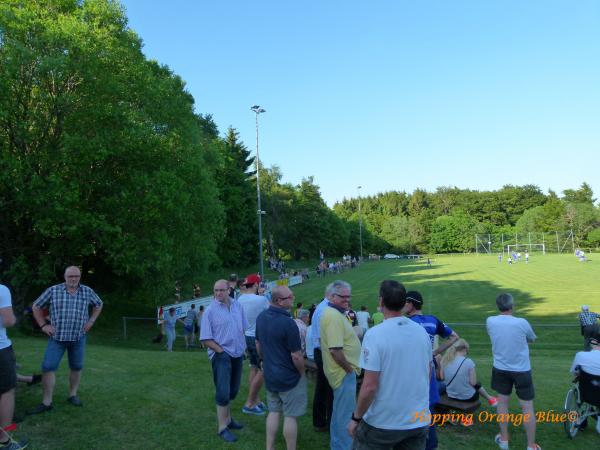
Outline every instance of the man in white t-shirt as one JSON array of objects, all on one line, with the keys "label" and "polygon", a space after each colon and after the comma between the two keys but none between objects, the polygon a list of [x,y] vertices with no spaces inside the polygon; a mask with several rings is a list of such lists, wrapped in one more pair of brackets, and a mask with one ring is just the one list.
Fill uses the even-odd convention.
[{"label": "man in white t-shirt", "polygon": [[[535,396],[530,364],[528,342],[535,342],[536,336],[527,320],[513,316],[514,301],[511,294],[501,294],[495,299],[500,315],[488,317],[486,323],[488,334],[491,340],[493,353],[492,388],[498,392],[497,412],[499,416],[508,413],[508,407],[511,393],[514,385],[524,418],[528,416],[529,420],[523,422],[527,437],[528,445],[528,450],[537,450],[541,447],[535,443],[536,422],[533,401]],[[499,420],[500,433],[495,437],[495,441],[501,449],[508,449],[508,422]]]},{"label": "man in white t-shirt", "polygon": [[354,450],[364,450],[378,448],[424,449],[430,421],[429,406],[429,380],[431,371],[432,349],[429,337],[423,327],[401,314],[406,301],[406,292],[403,285],[393,280],[384,280],[380,286],[379,300],[385,319],[383,323],[370,329],[365,335],[362,346],[360,365],[365,371],[362,385],[354,412],[348,426],[348,433],[354,437]]},{"label": "man in white t-shirt", "polygon": [[[598,388],[589,377],[584,377],[585,374],[595,377],[600,377],[600,331],[596,331],[590,338],[591,351],[581,351],[577,353],[570,368],[570,372],[578,377],[579,381],[580,394],[586,398],[590,397],[594,400],[598,398]],[[600,417],[596,417],[596,430],[600,434]],[[583,430],[587,425],[587,417],[578,427]],[[583,376],[580,372],[584,372]]]},{"label": "man in white t-shirt", "polygon": [[16,450],[27,447],[26,443],[15,442],[7,432],[17,428],[13,422],[14,405],[15,403],[16,371],[15,358],[11,341],[7,335],[6,328],[13,327],[16,323],[16,319],[13,312],[11,295],[9,289],[5,286],[0,284],[0,449],[7,449]]},{"label": "man in white t-shirt", "polygon": [[367,306],[362,305],[356,315],[358,326],[362,328],[364,336],[369,327],[369,322],[371,319],[371,317],[366,307]]},{"label": "man in white t-shirt", "polygon": [[581,351],[576,354],[570,369],[570,373],[577,374],[577,368],[578,366],[589,375],[600,376],[600,329],[594,334],[592,335],[590,341],[591,347],[591,351]]},{"label": "man in white t-shirt", "polygon": [[245,332],[245,336],[248,358],[250,367],[248,381],[248,396],[242,411],[247,414],[264,415],[267,407],[259,400],[259,392],[263,384],[263,375],[261,367],[261,362],[257,351],[255,338],[256,328],[256,320],[259,314],[269,307],[269,302],[266,297],[258,295],[258,290],[261,280],[259,274],[249,274],[243,282],[241,287],[240,294],[237,299],[243,309],[249,325]]}]

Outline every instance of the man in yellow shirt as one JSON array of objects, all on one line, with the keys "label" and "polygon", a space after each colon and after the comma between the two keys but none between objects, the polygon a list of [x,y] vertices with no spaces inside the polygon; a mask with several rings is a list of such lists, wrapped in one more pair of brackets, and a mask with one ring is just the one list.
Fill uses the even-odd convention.
[{"label": "man in yellow shirt", "polygon": [[329,302],[328,307],[324,310],[320,320],[320,336],[324,370],[327,379],[333,390],[334,395],[333,408],[330,429],[330,450],[349,450],[352,446],[352,439],[346,431],[346,426],[351,417],[356,405],[356,376],[359,372],[360,342],[345,314],[349,307],[351,296],[351,285],[338,279],[327,289]]}]

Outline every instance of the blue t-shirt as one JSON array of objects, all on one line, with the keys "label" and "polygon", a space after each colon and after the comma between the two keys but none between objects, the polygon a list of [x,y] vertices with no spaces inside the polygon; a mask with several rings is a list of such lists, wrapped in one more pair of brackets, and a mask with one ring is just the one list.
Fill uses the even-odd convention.
[{"label": "blue t-shirt", "polygon": [[[429,315],[416,315],[409,317],[415,322],[421,325],[429,335],[433,347],[435,334],[445,338],[449,337],[453,332],[453,330],[435,316]],[[439,402],[439,395],[438,386],[435,374],[435,370],[432,370],[430,382],[430,396],[429,400],[431,406]]]},{"label": "blue t-shirt", "polygon": [[288,311],[271,305],[268,309],[259,314],[256,321],[256,340],[259,342],[263,359],[263,371],[266,388],[272,392],[285,392],[294,388],[300,379],[300,374],[293,363],[291,353],[301,351],[301,343],[298,328]]}]

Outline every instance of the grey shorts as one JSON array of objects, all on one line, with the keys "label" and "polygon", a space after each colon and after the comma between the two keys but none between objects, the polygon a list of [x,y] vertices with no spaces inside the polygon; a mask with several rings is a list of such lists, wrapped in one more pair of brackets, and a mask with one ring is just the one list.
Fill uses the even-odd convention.
[{"label": "grey shorts", "polygon": [[267,389],[267,405],[270,412],[283,412],[284,416],[289,417],[297,417],[302,416],[306,413],[307,405],[307,386],[306,377],[302,376],[296,386],[290,390],[285,392],[272,392]]}]

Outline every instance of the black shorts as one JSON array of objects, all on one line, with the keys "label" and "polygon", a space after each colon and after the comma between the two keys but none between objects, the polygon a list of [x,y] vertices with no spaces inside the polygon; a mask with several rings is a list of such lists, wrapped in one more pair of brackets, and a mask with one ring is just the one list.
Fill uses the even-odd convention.
[{"label": "black shorts", "polygon": [[255,337],[245,336],[246,344],[247,348],[246,350],[249,363],[251,367],[261,368],[261,363],[256,346],[256,342]]},{"label": "black shorts", "polygon": [[492,378],[491,385],[494,390],[503,395],[508,396],[512,393],[513,384],[514,385],[517,396],[520,400],[529,401],[534,399],[535,395],[531,372],[532,371],[518,372],[501,370],[493,367],[492,372]]},{"label": "black shorts", "polygon": [[0,350],[0,395],[5,393],[15,388],[16,386],[16,362],[12,346],[10,346]]}]

